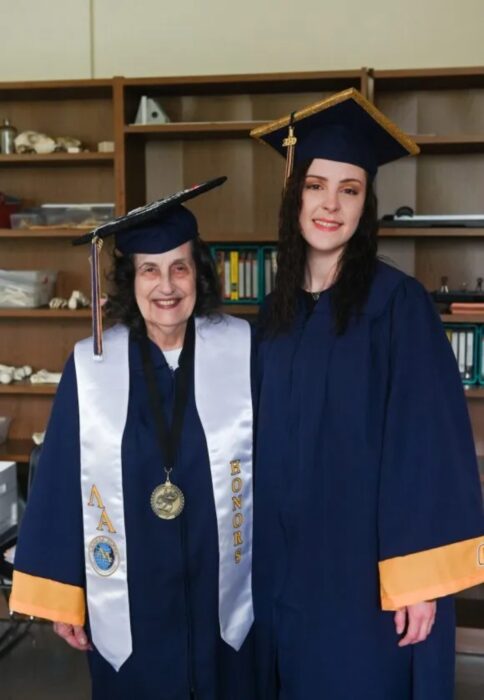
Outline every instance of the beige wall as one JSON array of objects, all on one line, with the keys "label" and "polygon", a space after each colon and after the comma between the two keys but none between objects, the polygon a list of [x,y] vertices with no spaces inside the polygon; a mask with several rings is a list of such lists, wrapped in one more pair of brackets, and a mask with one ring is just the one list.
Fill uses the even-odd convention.
[{"label": "beige wall", "polygon": [[484,65],[484,0],[247,0],[237,3],[226,0],[14,0],[0,0],[0,24],[3,30],[0,45],[0,80],[43,79],[89,77],[230,73],[357,68],[364,65],[382,68]]},{"label": "beige wall", "polygon": [[0,0],[0,81],[13,80],[30,80],[90,77],[91,71],[91,42],[89,0]]}]

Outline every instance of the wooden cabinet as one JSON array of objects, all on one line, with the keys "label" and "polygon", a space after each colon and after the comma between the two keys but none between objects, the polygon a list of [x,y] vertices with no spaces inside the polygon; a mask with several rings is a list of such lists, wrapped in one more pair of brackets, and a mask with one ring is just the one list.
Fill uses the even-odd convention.
[{"label": "wooden cabinet", "polygon": [[[276,241],[278,208],[283,179],[283,159],[269,148],[263,148],[248,136],[252,128],[340,89],[351,87],[366,91],[366,70],[344,72],[231,76],[190,77],[180,79],[160,78],[116,80],[118,137],[117,150],[123,153],[123,161],[117,173],[120,196],[118,204],[122,212],[194,183],[225,174],[229,178],[224,186],[188,204],[198,218],[200,234],[208,243],[264,244]],[[140,98],[144,95],[157,99],[171,121],[167,124],[133,125]],[[231,313],[255,313],[256,307],[231,305]]]},{"label": "wooden cabinet", "polygon": [[[31,129],[53,136],[70,135],[81,139],[90,152],[77,154],[25,155],[0,156],[0,190],[22,198],[25,206],[62,202],[79,203],[114,202],[118,215],[154,199],[222,173],[229,176],[228,184],[192,204],[199,221],[201,235],[209,242],[263,243],[276,241],[276,220],[283,173],[282,160],[267,149],[266,154],[247,136],[252,127],[335,91],[352,86],[366,92],[367,72],[363,70],[290,74],[131,79],[21,83],[0,83],[0,117],[7,117],[20,131]],[[0,308],[0,363],[22,365],[60,371],[75,342],[90,333],[90,316],[88,311],[13,310]],[[57,295],[67,297],[74,288],[89,292],[88,250],[70,246],[78,230],[7,230],[0,230],[0,267],[14,269],[58,269]],[[56,386],[17,383],[0,387],[0,414],[13,416],[8,443],[0,446],[0,457],[26,462],[32,445],[31,433],[45,429]],[[163,125],[133,125],[141,95],[157,98],[172,121]],[[96,149],[98,141],[114,140],[115,153],[99,154]],[[257,310],[246,306],[231,306],[231,312],[245,313]],[[105,267],[109,256],[103,256]]]},{"label": "wooden cabinet", "polygon": [[[0,116],[9,118],[19,131],[32,129],[53,136],[74,136],[80,139],[89,151],[77,154],[57,153],[46,155],[0,155],[0,191],[22,198],[24,206],[37,206],[43,203],[103,203],[115,201],[115,153],[97,153],[97,142],[114,139],[113,82],[108,80],[23,83],[0,83]],[[60,371],[75,342],[90,333],[90,311],[52,311],[48,309],[0,309],[0,363],[18,365],[30,364],[35,369],[47,368],[52,371]],[[74,288],[89,292],[88,250],[71,247],[71,240],[79,234],[78,230],[55,229],[38,231],[3,229],[0,233],[0,269],[51,269],[59,271],[56,289],[58,296],[69,296]],[[7,444],[0,445],[0,458],[26,462],[32,446],[31,434],[45,429],[56,387],[52,385],[36,385],[26,382],[0,386],[0,414],[13,417]]]},{"label": "wooden cabinet", "polygon": [[[408,205],[418,214],[484,214],[484,68],[451,69],[370,71],[368,91],[375,104],[407,132],[414,135],[421,148],[420,156],[384,166],[379,172],[377,183],[380,215],[393,213],[399,206]],[[401,229],[381,228],[380,251],[422,282],[429,291],[440,288],[442,276],[447,276],[450,288],[459,289],[463,283],[470,289],[475,287],[476,279],[484,276],[484,228],[435,228]],[[484,456],[484,387],[476,387],[466,391],[478,456]],[[449,316],[442,318],[448,322],[484,323],[484,316]]]},{"label": "wooden cabinet", "polygon": [[[381,213],[390,213],[405,203],[421,213],[481,213],[484,175],[484,69],[397,71],[348,71],[169,78],[143,78],[23,83],[0,83],[0,117],[8,117],[19,130],[33,129],[53,136],[70,135],[80,138],[90,151],[82,154],[22,155],[0,156],[0,190],[21,197],[26,205],[66,202],[114,202],[118,216],[135,207],[211,177],[228,175],[227,184],[190,204],[199,221],[201,236],[210,243],[271,244],[277,239],[277,217],[283,177],[283,158],[247,137],[252,128],[346,87],[357,87],[408,132],[416,134],[423,151],[420,156],[383,167],[377,182]],[[381,236],[382,251],[422,281],[431,290],[445,273],[456,286],[465,280],[470,284],[484,272],[484,229],[424,229],[414,230],[382,229]],[[75,341],[90,334],[89,311],[14,310],[0,309],[0,362],[60,371]],[[37,231],[0,229],[0,267],[20,269],[52,268],[59,271],[57,295],[66,296],[77,287],[89,293],[88,249],[70,246],[78,230],[49,230]],[[0,457],[27,461],[31,432],[44,430],[56,387],[17,384],[0,387],[0,414],[13,416],[8,444],[0,446]],[[158,99],[171,121],[166,124],[134,125],[139,99],[144,95]],[[468,394],[478,453],[484,456],[484,391],[472,388]],[[98,141],[115,141],[115,153],[101,154],[96,151]],[[230,306],[231,313],[255,311],[246,306]]]},{"label": "wooden cabinet", "polygon": [[[177,79],[132,79],[119,81],[119,103],[117,108],[122,114],[123,127],[117,145],[124,150],[124,162],[118,173],[122,195],[119,202],[122,211],[190,184],[223,174],[228,176],[228,182],[219,190],[193,202],[193,209],[199,221],[201,234],[208,242],[262,242],[275,240],[277,215],[283,175],[283,160],[270,149],[264,149],[247,137],[252,128],[333,92],[351,86],[366,91],[366,70],[344,72],[206,77]],[[132,125],[141,95],[157,98],[171,121],[162,125]]]},{"label": "wooden cabinet", "polygon": [[[370,92],[377,106],[409,133],[414,135],[421,148],[421,154],[416,158],[397,162],[380,169],[377,186],[381,214],[393,213],[398,206],[408,205],[421,214],[483,214],[484,150],[484,69],[464,69],[402,71],[374,71],[370,79]],[[398,254],[413,273],[430,289],[439,288],[442,275],[448,275],[450,287],[457,288],[465,281],[470,288],[484,271],[484,229],[423,228],[419,229],[383,229],[380,234],[387,239],[382,247],[386,252]]]}]

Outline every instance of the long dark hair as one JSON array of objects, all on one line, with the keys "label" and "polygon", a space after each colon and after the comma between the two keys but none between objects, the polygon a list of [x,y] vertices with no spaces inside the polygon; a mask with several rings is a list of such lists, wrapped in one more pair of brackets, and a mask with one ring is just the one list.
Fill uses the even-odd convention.
[{"label": "long dark hair", "polygon": [[[120,255],[114,250],[111,270],[107,277],[112,286],[105,307],[106,316],[110,321],[122,323],[128,327],[134,335],[139,337],[145,330],[144,320],[137,305],[134,291],[135,269],[133,255]],[[197,295],[194,311],[195,316],[214,316],[220,311],[221,303],[221,285],[212,256],[206,243],[198,237],[191,241],[192,251],[196,272],[196,291]]]},{"label": "long dark hair", "polygon": [[[311,161],[299,164],[295,167],[283,194],[279,216],[279,239],[277,259],[278,264],[274,291],[263,322],[264,328],[272,334],[288,330],[296,315],[300,291],[303,285],[307,254],[307,244],[301,233],[299,220],[304,182]],[[377,235],[378,231],[377,202],[371,181],[367,185],[363,212],[357,229],[346,245],[338,265],[335,282],[331,290],[331,300],[336,334],[343,334],[347,327],[350,317],[360,312],[367,298],[376,267],[377,257]]]}]

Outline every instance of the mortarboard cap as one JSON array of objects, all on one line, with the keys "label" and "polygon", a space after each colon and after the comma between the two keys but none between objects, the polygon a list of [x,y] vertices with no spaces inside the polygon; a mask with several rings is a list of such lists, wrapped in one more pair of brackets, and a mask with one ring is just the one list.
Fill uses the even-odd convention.
[{"label": "mortarboard cap", "polygon": [[417,144],[361,94],[355,88],[350,88],[299,110],[287,116],[252,130],[251,136],[265,142],[287,158],[286,180],[292,170],[292,164],[319,158],[349,163],[360,166],[374,177],[379,166],[408,155],[416,155],[419,151]]},{"label": "mortarboard cap", "polygon": [[222,176],[181,191],[170,196],[134,210],[123,216],[117,218],[74,240],[73,245],[79,245],[92,242],[96,238],[102,240],[114,234],[116,247],[122,254],[143,253],[163,253],[173,249],[194,238],[198,235],[198,226],[194,215],[181,204],[223,184],[227,178]]},{"label": "mortarboard cap", "polygon": [[182,206],[183,203],[223,184],[227,178],[223,176],[181,191],[170,196],[134,210],[125,215],[115,219],[74,240],[73,245],[91,243],[91,283],[94,354],[95,359],[102,359],[102,326],[99,253],[104,239],[114,234],[116,249],[123,254],[143,253],[156,254],[167,252],[198,236],[198,228],[196,218],[189,210]]}]

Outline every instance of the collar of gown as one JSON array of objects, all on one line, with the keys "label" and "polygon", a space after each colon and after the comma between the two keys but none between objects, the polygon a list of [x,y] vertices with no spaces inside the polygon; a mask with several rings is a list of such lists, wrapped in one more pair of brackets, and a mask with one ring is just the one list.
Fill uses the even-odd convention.
[{"label": "collar of gown", "polygon": [[[143,373],[143,366],[140,347],[136,339],[130,333],[130,338],[129,349],[131,370],[138,372]],[[150,340],[150,350],[152,359],[155,369],[165,368],[169,369],[167,362],[162,351],[154,342]]]},{"label": "collar of gown", "polygon": [[[331,292],[331,287],[329,289],[322,291],[318,299],[314,304],[311,313],[324,314],[330,314],[331,312],[330,302]],[[308,300],[308,296],[311,296],[309,292],[301,290],[298,302],[298,314],[305,316],[309,310]]]}]

